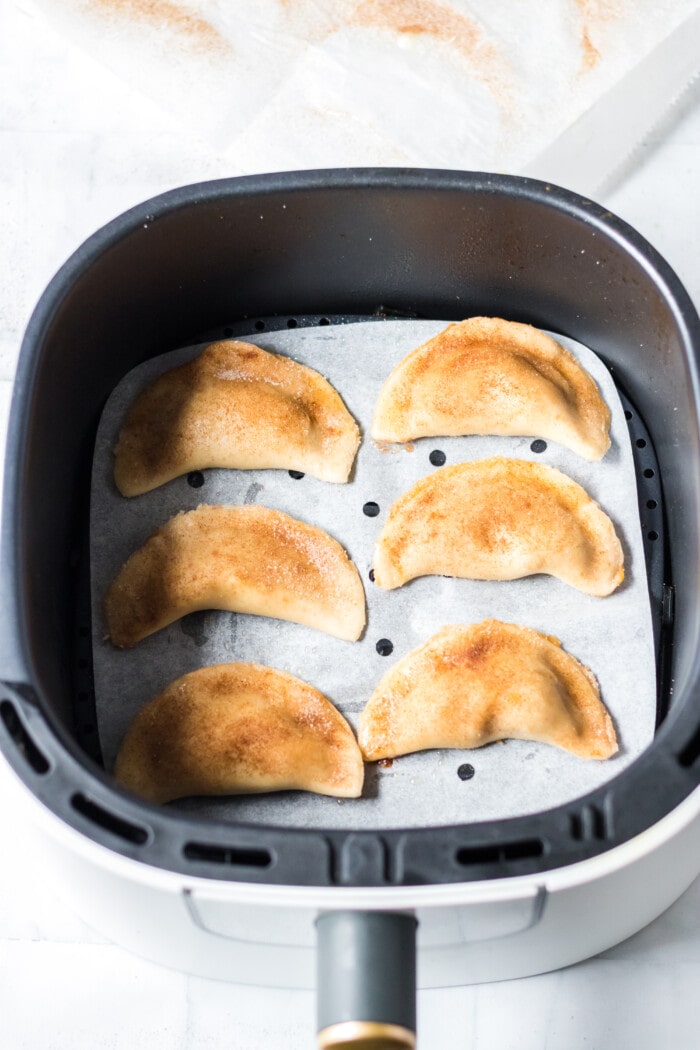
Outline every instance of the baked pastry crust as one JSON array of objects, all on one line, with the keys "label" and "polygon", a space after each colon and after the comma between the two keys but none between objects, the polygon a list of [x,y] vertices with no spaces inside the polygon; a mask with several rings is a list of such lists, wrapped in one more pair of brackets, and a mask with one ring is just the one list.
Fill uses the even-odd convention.
[{"label": "baked pastry crust", "polygon": [[175,515],[160,528],[128,559],[108,589],[105,606],[109,637],[116,647],[127,648],[190,612],[205,609],[220,609],[266,616],[301,623],[346,640],[357,640],[365,625],[365,595],[358,571],[341,545],[326,532],[283,513],[257,505],[227,507],[200,505],[196,510]]},{"label": "baked pastry crust", "polygon": [[503,456],[444,467],[422,479],[392,505],[375,548],[374,577],[376,585],[391,590],[418,576],[440,575],[489,580],[509,580],[545,572],[590,595],[603,597],[614,591],[624,578],[624,555],[611,520],[583,488],[556,468]]},{"label": "baked pastry crust", "polygon": [[216,467],[241,469],[292,468],[326,481],[342,483],[348,480],[360,439],[358,426],[332,385],[316,371],[293,360],[242,341],[230,340],[210,344],[194,360],[163,373],[136,398],[121,428],[115,452],[115,483],[123,496],[140,495],[190,471]]},{"label": "baked pastry crust", "polygon": [[284,789],[299,789],[340,797],[356,797],[361,794],[364,772],[362,758],[351,728],[337,709],[319,691],[288,673],[252,663],[231,663],[202,668],[177,679],[139,711],[128,729],[115,762],[115,777],[122,786],[149,801],[160,803],[187,796],[269,792]]},{"label": "baked pastry crust", "polygon": [[480,624],[447,626],[431,637],[425,644],[406,655],[383,676],[361,716],[359,726],[359,744],[366,760],[377,760],[433,748],[476,748],[493,741],[514,738],[549,743],[586,759],[607,759],[617,751],[616,734],[591,671],[563,649],[557,639],[530,628],[488,619]]},{"label": "baked pastry crust", "polygon": [[547,335],[532,326],[496,318],[475,317],[454,324],[407,355],[389,375],[377,399],[371,433],[376,441],[405,442],[424,436],[501,435],[541,437],[558,442],[589,460],[600,460],[610,446],[610,413],[593,379],[572,354]]}]

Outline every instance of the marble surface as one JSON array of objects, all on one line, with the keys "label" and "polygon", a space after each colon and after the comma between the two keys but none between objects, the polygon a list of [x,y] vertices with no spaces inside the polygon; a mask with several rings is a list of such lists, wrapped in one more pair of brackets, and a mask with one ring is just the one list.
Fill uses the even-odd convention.
[{"label": "marble surface", "polygon": [[[0,6],[0,432],[3,436],[20,337],[34,303],[56,268],[89,233],[133,203],[181,183],[245,172],[245,159],[222,156],[52,31],[25,6],[6,0]],[[103,940],[66,909],[23,862],[22,831],[0,786],[0,822],[4,844],[0,856],[0,1046],[5,1050],[80,1050],[100,1046],[107,1050],[267,1050],[274,1047],[296,1050],[313,1046],[313,994],[234,987],[178,974],[147,964]],[[449,1045],[484,1050],[653,1050],[661,1046],[690,1050],[698,1045],[695,1011],[700,969],[700,882],[696,882],[666,914],[632,939],[594,959],[548,976],[472,988],[423,992],[419,997],[419,1044],[425,1050]],[[700,208],[700,86],[696,86],[645,143],[623,177],[602,200],[646,235],[678,272],[696,303],[700,302],[700,256],[697,251]],[[303,144],[286,144],[279,169],[305,166]]]}]

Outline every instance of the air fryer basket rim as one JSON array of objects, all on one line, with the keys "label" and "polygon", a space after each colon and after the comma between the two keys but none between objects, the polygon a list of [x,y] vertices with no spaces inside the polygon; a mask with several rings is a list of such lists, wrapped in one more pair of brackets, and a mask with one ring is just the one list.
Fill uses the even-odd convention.
[{"label": "air fryer basket rim", "polygon": [[[3,514],[3,591],[13,595],[17,621],[6,624],[0,672],[9,685],[0,695],[0,747],[24,783],[61,819],[111,849],[148,864],[210,878],[292,884],[389,885],[471,880],[529,874],[594,856],[638,834],[678,805],[699,783],[700,729],[688,703],[664,723],[650,748],[626,770],[597,791],[566,806],[527,817],[474,825],[375,832],[312,831],[214,822],[147,805],[115,787],[105,773],[83,755],[36,686],[27,645],[28,614],[22,575],[22,485],[30,400],[40,362],[38,350],[52,320],[74,283],[107,251],[151,219],[232,196],[251,197],[314,191],[380,189],[437,193],[458,191],[527,199],[564,212],[610,237],[650,275],[670,307],[687,355],[695,406],[699,406],[697,367],[700,321],[687,293],[667,262],[636,231],[601,207],[560,188],[518,177],[438,170],[350,169],[281,173],[220,180],[177,188],[133,207],[88,238],[56,274],[39,301],[27,327],[18,368],[8,435]],[[591,833],[572,838],[572,816]],[[700,658],[697,654],[690,678],[696,689],[700,673]]]}]

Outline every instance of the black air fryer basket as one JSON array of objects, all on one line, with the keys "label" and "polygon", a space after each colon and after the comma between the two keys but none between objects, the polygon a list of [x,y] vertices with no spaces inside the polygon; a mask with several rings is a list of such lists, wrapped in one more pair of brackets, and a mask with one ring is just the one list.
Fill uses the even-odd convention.
[{"label": "black air fryer basket", "polygon": [[[4,617],[0,642],[0,744],[6,757],[36,797],[67,823],[109,849],[151,865],[210,878],[298,885],[370,886],[457,882],[532,873],[591,857],[640,833],[675,808],[700,780],[700,561],[700,392],[698,381],[700,321],[681,284],[665,262],[639,235],[603,208],[558,188],[524,179],[469,173],[386,169],[287,173],[219,181],[178,189],[132,209],[87,240],[50,283],[28,326],[19,363],[9,431],[2,524]],[[384,831],[326,831],[218,823],[147,805],[116,788],[100,765],[94,718],[89,605],[88,514],[91,460],[97,424],[106,399],[125,373],[141,362],[209,333],[300,324],[378,315],[454,319],[475,315],[501,316],[559,332],[592,347],[608,365],[623,397],[634,445],[657,651],[658,727],[654,742],[636,762],[597,791],[551,811],[489,823]]]}]

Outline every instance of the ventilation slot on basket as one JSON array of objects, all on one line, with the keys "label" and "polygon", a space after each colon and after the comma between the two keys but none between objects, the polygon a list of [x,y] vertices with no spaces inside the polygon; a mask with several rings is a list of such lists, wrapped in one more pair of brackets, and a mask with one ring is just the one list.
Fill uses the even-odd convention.
[{"label": "ventilation slot on basket", "polygon": [[50,768],[50,763],[34,742],[24,726],[13,704],[8,700],[3,700],[0,704],[0,715],[9,735],[26,761],[37,774],[45,774]]},{"label": "ventilation slot on basket", "polygon": [[527,859],[539,857],[544,853],[544,843],[538,839],[530,839],[496,845],[463,847],[457,851],[456,856],[457,863],[464,866],[499,863],[505,861]]},{"label": "ventilation slot on basket", "polygon": [[82,794],[77,792],[71,799],[71,803],[74,809],[89,821],[106,831],[136,845],[142,845],[148,840],[149,836],[146,829],[130,822],[105,809]]},{"label": "ventilation slot on basket", "polygon": [[604,840],[610,836],[609,822],[604,811],[593,805],[586,805],[577,813],[572,813],[570,819],[571,837],[577,841]]},{"label": "ventilation slot on basket", "polygon": [[265,868],[269,867],[273,861],[272,855],[268,849],[241,848],[191,842],[186,844],[183,851],[186,858],[192,860],[215,864],[248,867]]}]

